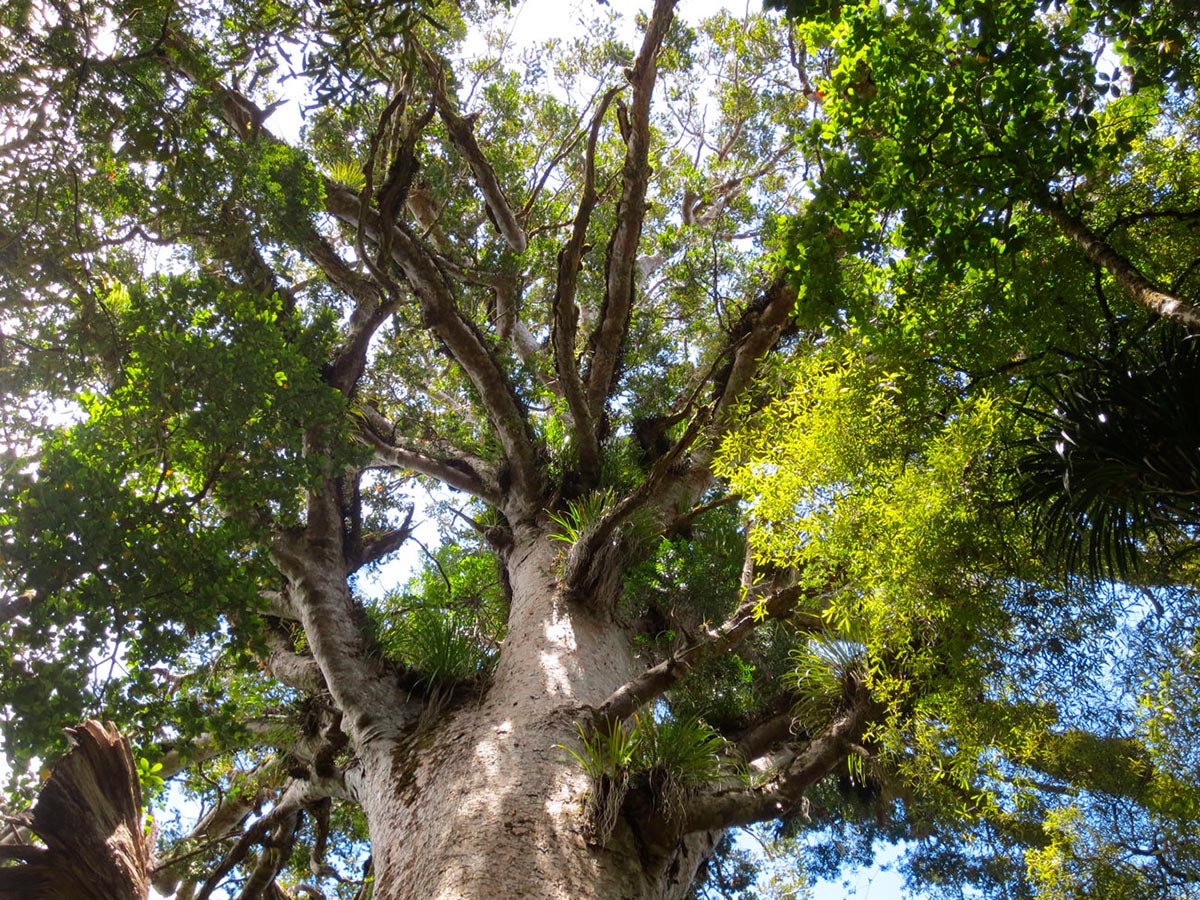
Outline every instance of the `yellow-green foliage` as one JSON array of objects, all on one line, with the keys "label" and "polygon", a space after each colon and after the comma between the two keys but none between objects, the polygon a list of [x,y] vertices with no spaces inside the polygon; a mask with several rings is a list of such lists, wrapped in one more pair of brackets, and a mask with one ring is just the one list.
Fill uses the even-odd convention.
[{"label": "yellow-green foliage", "polygon": [[724,443],[719,470],[751,502],[756,526],[751,539],[759,560],[795,567],[814,585],[824,584],[836,569],[838,594],[826,612],[837,627],[878,622],[933,625],[959,613],[963,595],[985,587],[996,548],[983,516],[993,515],[989,501],[997,493],[993,460],[1004,423],[998,408],[987,395],[938,407],[939,396],[909,374],[880,366],[859,348],[796,360],[796,385]]},{"label": "yellow-green foliage", "polygon": [[[885,744],[919,750],[904,756],[928,778],[943,779],[949,774],[965,785],[999,730],[1013,732],[1005,740],[1020,743],[1036,715],[1007,717],[1002,724],[980,721],[975,709],[991,664],[986,638],[1006,627],[1000,597],[1021,565],[1021,554],[1003,520],[1009,480],[1002,458],[1009,422],[1004,408],[985,393],[963,400],[941,374],[918,358],[884,361],[861,341],[794,360],[794,385],[755,415],[723,445],[718,469],[751,504],[755,525],[751,544],[759,561],[793,567],[812,590],[828,623],[827,641],[863,647],[863,676],[874,697],[888,705],[889,721],[875,736]],[[942,758],[950,733],[957,748],[979,751],[952,754],[960,773],[947,773]],[[797,684],[811,680],[806,653],[798,654]]]}]

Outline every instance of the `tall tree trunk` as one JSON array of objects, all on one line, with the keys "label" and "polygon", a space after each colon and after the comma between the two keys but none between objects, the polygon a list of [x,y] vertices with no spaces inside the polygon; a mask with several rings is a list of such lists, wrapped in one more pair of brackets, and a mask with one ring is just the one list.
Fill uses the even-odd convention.
[{"label": "tall tree trunk", "polygon": [[564,748],[578,745],[577,723],[636,671],[622,628],[564,600],[558,584],[559,548],[542,533],[517,544],[507,558],[512,597],[509,632],[495,676],[483,697],[458,697],[403,742],[377,740],[363,753],[360,795],[371,833],[377,900],[468,900],[499,897],[562,898],[601,897],[607,900],[644,900],[681,897],[717,836],[699,836],[657,853],[639,844],[629,823],[621,822],[604,847],[594,845],[585,810],[589,781]]}]

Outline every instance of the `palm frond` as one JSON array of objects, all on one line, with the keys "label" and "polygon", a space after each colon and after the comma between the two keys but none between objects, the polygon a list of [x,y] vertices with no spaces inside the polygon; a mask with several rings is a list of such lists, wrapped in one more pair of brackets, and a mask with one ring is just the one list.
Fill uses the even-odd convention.
[{"label": "palm frond", "polygon": [[1028,442],[1020,466],[1022,477],[1021,501],[1033,510],[1037,541],[1070,571],[1084,571],[1093,577],[1126,577],[1135,569],[1146,540],[1158,538],[1164,529],[1193,528],[1200,523],[1200,342],[1173,326],[1164,326],[1112,359],[1087,365],[1046,388],[1055,404],[1044,431]]}]

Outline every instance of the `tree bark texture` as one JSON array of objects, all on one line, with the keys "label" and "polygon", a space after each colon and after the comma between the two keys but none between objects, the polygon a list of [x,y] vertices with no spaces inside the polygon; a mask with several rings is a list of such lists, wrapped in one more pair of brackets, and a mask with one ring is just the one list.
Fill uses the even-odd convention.
[{"label": "tree bark texture", "polygon": [[429,717],[401,739],[375,741],[363,754],[355,788],[370,827],[377,900],[519,897],[556,898],[601,897],[621,900],[682,897],[717,837],[716,833],[683,838],[665,852],[647,847],[624,821],[603,847],[594,844],[585,810],[589,781],[565,748],[579,745],[578,723],[638,670],[620,628],[589,611],[592,607],[566,601],[558,584],[561,551],[544,534],[514,547],[507,563],[513,598],[508,633],[497,672],[482,696],[447,699],[447,709]]},{"label": "tree bark texture", "polygon": [[114,726],[91,721],[69,731],[76,746],[55,767],[28,819],[30,830],[44,841],[45,847],[26,845],[0,845],[0,859],[22,859],[24,865],[0,869],[0,900],[147,900],[149,889],[150,854],[142,824],[141,795],[137,771],[127,739],[121,737]]}]

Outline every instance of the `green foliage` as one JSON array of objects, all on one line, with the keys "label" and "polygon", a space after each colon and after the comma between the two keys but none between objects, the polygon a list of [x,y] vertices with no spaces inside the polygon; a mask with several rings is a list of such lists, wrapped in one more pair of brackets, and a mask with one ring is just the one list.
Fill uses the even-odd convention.
[{"label": "green foliage", "polygon": [[142,792],[144,797],[150,797],[160,792],[166,782],[159,773],[163,767],[161,763],[152,763],[144,757],[138,757],[137,762],[137,770]]},{"label": "green foliage", "polygon": [[714,730],[698,719],[688,718],[667,718],[660,721],[650,715],[636,717],[633,731],[637,746],[636,771],[643,773],[657,807],[669,821],[678,819],[685,810],[686,801],[694,789],[717,779],[721,774],[721,752],[725,742]]},{"label": "green foliage", "polygon": [[586,814],[592,825],[594,841],[602,846],[611,835],[617,823],[629,784],[630,769],[637,756],[638,744],[634,731],[614,719],[604,728],[590,732],[581,725],[577,725],[580,736],[580,750],[560,747],[578,762],[588,779],[590,786],[586,801]]},{"label": "green foliage", "polygon": [[573,545],[586,535],[604,516],[615,501],[611,491],[596,492],[576,500],[568,501],[566,510],[559,512],[548,512],[550,518],[560,529],[553,535],[554,539],[568,545]]},{"label": "green foliage", "polygon": [[[589,811],[602,842],[634,789],[669,819],[720,773],[721,741],[793,706],[797,741],[822,731],[865,691],[880,711],[852,760],[806,795],[813,821],[829,827],[806,851],[827,873],[902,835],[913,843],[912,874],[950,893],[1143,896],[1199,879],[1197,611],[1195,343],[1158,326],[1044,214],[1054,200],[1144,276],[1188,301],[1200,298],[1200,121],[1195,110],[1198,17],[1188,4],[1128,2],[777,0],[798,22],[720,16],[671,30],[661,55],[650,163],[654,182],[640,232],[637,292],[613,393],[602,402],[600,482],[578,485],[578,446],[551,355],[529,349],[546,338],[564,229],[578,210],[594,87],[620,83],[634,55],[607,18],[529,50],[516,67],[501,59],[507,29],[481,37],[482,57],[459,66],[462,108],[530,238],[520,255],[497,238],[456,146],[436,116],[414,144],[420,171],[397,221],[434,250],[468,332],[509,384],[540,467],[557,541],[575,546],[642,478],[683,422],[654,434],[644,428],[711,397],[701,385],[729,361],[725,346],[774,265],[789,271],[800,302],[759,382],[740,398],[738,429],[718,449],[719,490],[744,497],[690,519],[689,504],[628,525],[623,549],[645,551],[614,617],[649,664],[696,640],[737,606],[747,540],[763,587],[795,578],[825,629],[815,637],[772,622],[674,687],[662,708],[582,738],[572,754],[592,784]],[[347,547],[388,531],[429,478],[369,458],[359,430],[377,413],[398,444],[506,488],[509,472],[492,414],[382,246],[327,214],[324,176],[374,198],[431,92],[415,46],[458,59],[469,23],[488,18],[489,3],[143,2],[5,6],[0,19],[0,430],[10,451],[0,464],[0,714],[5,750],[21,760],[53,750],[61,724],[91,714],[119,719],[143,745],[249,733],[243,723],[276,717],[295,734],[296,692],[261,678],[267,635],[298,651],[311,646],[298,625],[261,620],[262,596],[283,589],[271,556],[329,502]],[[377,601],[356,581],[370,651],[438,696],[486,681],[504,639],[508,604],[491,545],[448,527],[421,572]],[[595,141],[596,206],[576,298],[582,360],[611,288],[602,256],[613,230],[625,142],[611,109]],[[228,753],[196,765],[189,792],[254,797],[284,784],[282,763]],[[302,129],[276,141],[281,112],[243,122],[225,86],[272,110],[284,85],[307,91]],[[344,397],[332,385],[347,341],[381,312],[390,309]],[[499,548],[525,525],[450,499],[456,520],[470,516]],[[340,865],[358,854],[366,825],[342,810],[331,832]],[[769,896],[738,866],[727,890]],[[791,857],[802,815],[777,834]],[[149,750],[138,771],[151,790],[157,762]],[[797,892],[795,873],[781,870],[777,893]],[[310,864],[297,849],[287,885]]]},{"label": "green foliage", "polygon": [[794,708],[796,725],[809,733],[816,733],[837,716],[865,678],[865,647],[863,643],[852,638],[826,634],[811,636],[799,649],[793,651],[794,667],[789,677],[797,698]]},{"label": "green foliage", "polygon": [[500,584],[496,560],[477,535],[458,526],[447,529],[446,540],[403,588],[365,606],[376,648],[388,659],[411,670],[431,688],[453,689],[457,685],[478,682],[492,670],[505,631],[508,603]]},{"label": "green foliage", "polygon": [[379,634],[379,640],[386,653],[416,671],[432,685],[453,684],[477,679],[490,670],[495,657],[494,649],[482,646],[471,625],[457,621],[452,613],[433,608],[418,608],[411,610],[392,610]]},{"label": "green foliage", "polygon": [[629,724],[611,720],[606,726],[591,731],[578,724],[580,749],[562,747],[580,766],[590,783],[587,807],[597,843],[604,844],[617,822],[627,791],[632,787],[643,786],[648,789],[654,804],[669,821],[679,816],[691,791],[718,778],[722,773],[723,739],[711,728],[698,719],[690,718],[657,720],[653,715],[636,715]]},{"label": "green foliage", "polygon": [[1084,570],[1095,578],[1128,576],[1139,558],[1139,544],[1146,539],[1176,543],[1180,529],[1194,529],[1200,522],[1194,491],[1200,482],[1200,436],[1194,430],[1200,419],[1200,356],[1195,343],[1172,326],[1163,325],[1155,333],[1123,348],[1119,355],[1076,369],[1049,390],[1054,405],[1046,431],[1033,441],[1021,464],[1026,482],[1021,498],[1035,510],[1048,548],[1071,570]]}]

